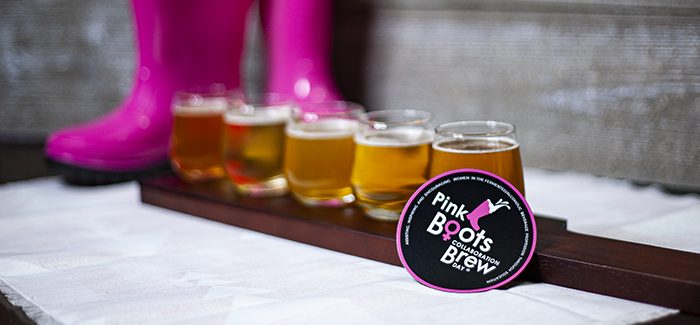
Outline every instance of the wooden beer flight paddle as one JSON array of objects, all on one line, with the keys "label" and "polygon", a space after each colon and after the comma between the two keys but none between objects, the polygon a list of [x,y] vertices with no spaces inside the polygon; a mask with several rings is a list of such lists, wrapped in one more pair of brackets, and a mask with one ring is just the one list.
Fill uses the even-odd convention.
[{"label": "wooden beer flight paddle", "polygon": [[[686,252],[568,232],[565,221],[537,215],[538,240],[535,255],[521,278],[530,281],[542,282],[676,309],[700,316],[700,255]],[[170,174],[140,182],[143,202],[212,220],[316,246],[395,265],[401,266],[397,253],[395,239],[396,224],[376,221],[366,218],[361,210],[352,206],[340,209],[305,207],[288,196],[267,199],[240,197],[236,195],[230,185],[224,182],[201,185],[190,185]]]}]

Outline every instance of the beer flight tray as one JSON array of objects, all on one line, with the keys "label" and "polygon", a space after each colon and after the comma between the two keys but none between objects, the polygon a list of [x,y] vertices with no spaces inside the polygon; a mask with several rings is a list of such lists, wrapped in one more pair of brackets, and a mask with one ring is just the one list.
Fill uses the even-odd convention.
[{"label": "beer flight tray", "polygon": [[[689,314],[700,315],[700,254],[674,250],[580,234],[567,231],[565,221],[542,216],[536,216],[538,239],[535,255],[521,278],[528,281],[541,282],[677,309]],[[396,224],[376,221],[366,218],[361,210],[353,206],[342,208],[312,208],[301,205],[289,196],[262,199],[236,196],[230,185],[224,182],[200,185],[189,185],[170,173],[140,182],[141,198],[143,202],[200,217],[324,248],[394,265],[401,266],[396,247],[395,236]]]}]

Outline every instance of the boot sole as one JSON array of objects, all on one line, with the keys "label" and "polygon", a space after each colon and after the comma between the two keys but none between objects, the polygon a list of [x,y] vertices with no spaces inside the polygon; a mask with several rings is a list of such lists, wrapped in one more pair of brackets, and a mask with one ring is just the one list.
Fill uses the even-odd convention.
[{"label": "boot sole", "polygon": [[49,158],[45,158],[46,163],[50,172],[57,174],[63,177],[65,182],[73,185],[88,186],[93,186],[113,184],[135,180],[153,176],[165,173],[171,170],[169,162],[165,161],[154,166],[148,167],[140,170],[124,172],[115,172],[91,169],[67,164],[56,161]]}]

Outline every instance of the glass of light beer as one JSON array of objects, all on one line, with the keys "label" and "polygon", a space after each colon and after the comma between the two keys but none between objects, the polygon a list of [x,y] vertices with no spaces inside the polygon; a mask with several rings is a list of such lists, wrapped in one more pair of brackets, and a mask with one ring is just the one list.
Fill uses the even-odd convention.
[{"label": "glass of light beer", "polygon": [[223,93],[194,93],[180,92],[175,95],[173,102],[173,111],[174,121],[170,149],[170,160],[174,170],[180,177],[189,182],[198,182],[218,179],[224,177],[224,171],[221,161],[221,152],[223,124],[222,116],[227,106],[227,101]]},{"label": "glass of light beer", "polygon": [[347,205],[355,200],[350,181],[355,146],[353,141],[353,137],[357,128],[357,119],[364,109],[361,105],[343,101],[309,103],[301,104],[293,110],[292,117],[286,129],[286,139],[284,165],[284,170],[292,195],[303,204],[313,206],[325,206],[329,207]]},{"label": "glass of light beer", "polygon": [[278,196],[288,193],[287,182],[283,176],[284,130],[291,113],[292,103],[287,95],[269,93],[249,101],[237,97],[231,98],[230,106],[224,115],[224,165],[227,177],[232,181],[238,193],[249,196],[262,197]]},{"label": "glass of light beer", "polygon": [[381,220],[394,221],[398,220],[403,207],[414,191],[427,180],[431,142],[433,138],[433,131],[427,126],[432,117],[429,112],[416,110],[379,110],[360,115],[360,126],[354,138],[356,146],[353,171],[351,180],[358,205],[372,218]]},{"label": "glass of light beer", "polygon": [[512,184],[524,195],[525,191],[523,177],[523,172],[518,141],[515,132],[515,127],[508,123],[493,121],[462,121],[443,124],[435,128],[436,134],[432,147],[432,156],[430,170],[430,176],[432,177],[447,171],[462,168],[468,168],[484,170],[495,174],[503,178]]}]

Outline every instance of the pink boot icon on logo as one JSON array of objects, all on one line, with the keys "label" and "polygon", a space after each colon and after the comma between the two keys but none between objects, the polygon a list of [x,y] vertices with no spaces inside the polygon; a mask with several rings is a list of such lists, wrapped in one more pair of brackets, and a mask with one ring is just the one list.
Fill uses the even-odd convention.
[{"label": "pink boot icon on logo", "polygon": [[467,214],[467,219],[469,220],[471,227],[475,230],[480,230],[480,225],[479,227],[478,221],[482,218],[493,213],[499,209],[503,207],[510,209],[509,202],[499,199],[494,205],[489,198],[478,206],[471,212]]}]

